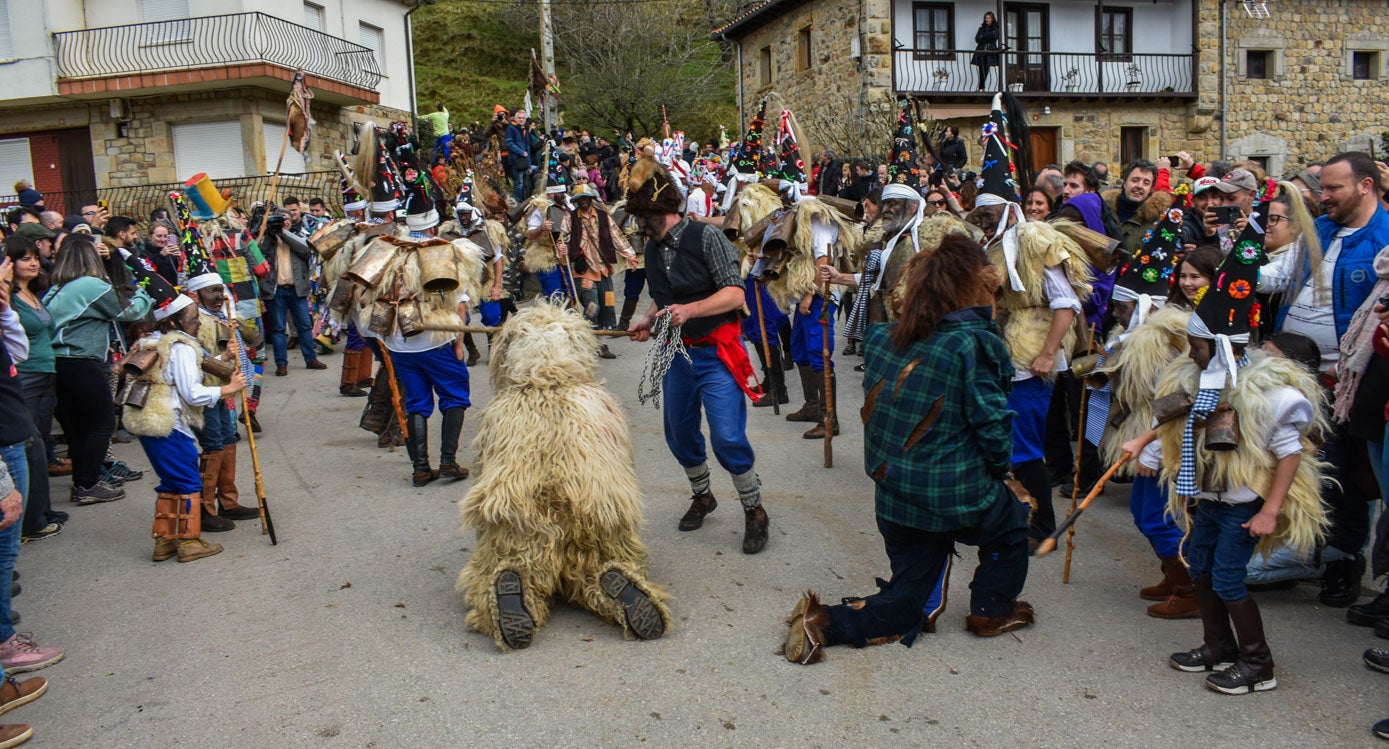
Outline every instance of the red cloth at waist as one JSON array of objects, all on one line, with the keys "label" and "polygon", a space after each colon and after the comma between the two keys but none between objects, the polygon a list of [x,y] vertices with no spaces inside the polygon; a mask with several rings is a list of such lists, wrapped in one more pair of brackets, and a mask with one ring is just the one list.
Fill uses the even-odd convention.
[{"label": "red cloth at waist", "polygon": [[697,339],[681,338],[686,347],[712,345],[716,346],[716,354],[728,369],[741,389],[752,399],[756,400],[762,397],[762,389],[756,378],[755,372],[743,343],[740,323],[735,320],[719,326],[706,336]]}]

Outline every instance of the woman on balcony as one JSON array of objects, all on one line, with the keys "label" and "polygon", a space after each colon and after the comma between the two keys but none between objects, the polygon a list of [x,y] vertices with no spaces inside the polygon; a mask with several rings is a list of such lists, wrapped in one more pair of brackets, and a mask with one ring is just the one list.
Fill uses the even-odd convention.
[{"label": "woman on balcony", "polygon": [[978,91],[985,91],[990,70],[999,64],[999,54],[988,52],[1000,50],[1000,33],[995,14],[991,12],[985,12],[982,23],[975,35],[976,50],[971,59],[971,64],[978,69],[979,75]]}]

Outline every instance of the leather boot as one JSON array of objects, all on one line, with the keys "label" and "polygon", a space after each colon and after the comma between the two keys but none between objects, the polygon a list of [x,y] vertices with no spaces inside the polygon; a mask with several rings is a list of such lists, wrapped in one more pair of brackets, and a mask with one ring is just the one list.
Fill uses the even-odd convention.
[{"label": "leather boot", "polygon": [[225,454],[223,450],[210,450],[203,453],[200,457],[200,469],[202,484],[201,504],[205,511],[215,515],[217,508],[217,497],[218,479]]},{"label": "leather boot", "polygon": [[1201,646],[1189,651],[1171,654],[1168,664],[1181,671],[1194,672],[1217,671],[1228,667],[1237,657],[1237,646],[1230,624],[1226,603],[1213,591],[1211,576],[1207,574],[1194,579],[1193,586],[1202,620],[1203,642]]},{"label": "leather boot", "polygon": [[618,329],[623,330],[627,330],[630,326],[632,318],[637,308],[639,301],[638,299],[624,299],[618,324]]},{"label": "leather boot", "polygon": [[192,513],[190,518],[185,536],[179,541],[176,553],[180,563],[184,563],[221,553],[224,549],[220,544],[212,543],[201,539],[201,532],[208,529],[202,526],[200,519],[200,513]]},{"label": "leather boot", "polygon": [[[770,348],[765,354],[761,345],[753,345],[756,351],[763,370],[763,397],[753,404],[754,407],[769,407],[774,404],[781,405],[786,405],[789,401],[785,383],[785,374],[782,368],[779,348]],[[770,353],[770,360],[766,354]]]},{"label": "leather boot", "polygon": [[796,365],[806,401],[800,410],[791,413],[786,416],[786,421],[797,422],[817,422],[821,417],[821,407],[823,391],[823,381],[822,376],[807,365]]},{"label": "leather boot", "polygon": [[412,482],[415,487],[425,486],[439,477],[439,473],[431,467],[428,454],[428,418],[422,413],[409,413],[407,417],[407,446],[413,466]]},{"label": "leather boot", "polygon": [[712,492],[707,491],[704,493],[691,496],[691,506],[679,521],[678,526],[679,531],[691,531],[701,527],[705,516],[714,511],[717,506],[717,502]]},{"label": "leather boot", "polygon": [[360,352],[349,352],[345,351],[342,358],[342,370],[340,382],[340,395],[352,397],[364,397],[369,394],[357,385],[365,375],[361,368],[361,361]]},{"label": "leather boot", "polygon": [[379,436],[387,429],[388,419],[393,416],[392,410],[390,387],[387,375],[379,372],[371,388],[359,422],[359,427]]},{"label": "leather boot", "polygon": [[756,554],[764,549],[768,538],[769,518],[763,507],[759,505],[753,508],[744,508],[745,514],[745,533],[742,545],[742,551],[746,554]]},{"label": "leather boot", "polygon": [[1166,600],[1148,607],[1148,615],[1155,618],[1168,619],[1182,619],[1200,616],[1200,608],[1195,595],[1195,587],[1185,566],[1179,558],[1163,559],[1166,578],[1171,581],[1172,592]]},{"label": "leather boot", "polygon": [[[823,398],[824,388],[824,382],[823,373],[819,375],[821,385],[822,401],[822,409],[831,409],[830,418],[833,436],[837,436],[841,433],[837,416],[837,408],[830,408],[830,398]],[[820,422],[803,434],[803,439],[824,439],[825,431],[823,415]],[[836,398],[835,402],[837,405],[837,377],[831,372],[830,379],[831,394]]]},{"label": "leather boot", "polygon": [[464,343],[467,354],[466,366],[471,367],[475,366],[480,358],[480,353],[474,341],[471,333],[464,333]]},{"label": "leather boot", "polygon": [[467,408],[457,407],[442,411],[440,458],[438,476],[454,480],[464,479],[469,476],[469,470],[459,465],[456,460],[456,454]]},{"label": "leather boot", "polygon": [[375,359],[369,347],[364,347],[355,353],[359,357],[358,374],[360,378],[356,384],[360,387],[365,389],[373,386],[376,378],[372,375],[375,364]]},{"label": "leather boot", "polygon": [[236,485],[237,461],[237,447],[234,442],[223,449],[223,458],[217,478],[217,500],[220,506],[220,515],[233,520],[245,520],[259,517],[259,508],[239,505],[239,491]]},{"label": "leather boot", "polygon": [[1158,583],[1139,589],[1140,599],[1152,601],[1165,601],[1173,592],[1172,581],[1168,573],[1168,566],[1169,558],[1159,557],[1160,567],[1164,576]]},{"label": "leather boot", "polygon": [[1274,664],[1265,636],[1258,605],[1250,595],[1237,600],[1224,602],[1238,638],[1238,658],[1232,666],[1220,672],[1207,677],[1205,683],[1211,689],[1227,694],[1244,694],[1254,691],[1267,691],[1276,688],[1277,684],[1274,674]]}]

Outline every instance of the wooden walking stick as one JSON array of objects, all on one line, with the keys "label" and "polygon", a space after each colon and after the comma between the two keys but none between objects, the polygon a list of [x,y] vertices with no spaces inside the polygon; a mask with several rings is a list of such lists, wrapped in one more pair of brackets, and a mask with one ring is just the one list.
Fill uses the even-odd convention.
[{"label": "wooden walking stick", "polygon": [[[765,323],[763,303],[761,295],[762,288],[758,281],[754,281],[754,289],[755,303],[763,357],[769,369],[773,366]],[[779,405],[776,393],[771,393],[772,405],[775,415],[780,415]],[[764,398],[767,395],[764,387]],[[770,380],[770,374],[767,379]]]},{"label": "wooden walking stick", "polygon": [[391,391],[393,408],[397,418],[399,427],[402,435],[408,434],[408,429],[402,401],[402,397],[389,351],[383,342],[378,341],[386,371],[389,386]]},{"label": "wooden walking stick", "polygon": [[[254,432],[252,428],[250,411],[247,404],[246,389],[239,392],[242,415],[252,459],[258,508],[262,525],[262,535],[268,534],[272,545],[277,545],[277,538],[267,500]],[[240,370],[241,353],[236,330],[235,306],[231,298],[226,299],[228,321],[233,329],[229,342],[238,370]]]},{"label": "wooden walking stick", "polygon": [[830,348],[830,282],[826,279],[822,285],[823,298],[821,314],[824,391],[822,407],[822,420],[824,432],[824,464],[827,469],[833,466],[833,451],[832,447],[834,411],[833,375]]},{"label": "wooden walking stick", "polygon": [[1073,526],[1080,516],[1103,490],[1107,482],[1118,469],[1134,457],[1132,453],[1125,452],[1099,479],[1091,490],[1080,504],[1057,528],[1049,537],[1043,540],[1036,551],[1034,556],[1039,558],[1048,554],[1056,548],[1058,539]]},{"label": "wooden walking stick", "polygon": [[[1081,475],[1082,453],[1085,443],[1086,417],[1089,395],[1082,377],[1081,386],[1081,395],[1082,401],[1079,408],[1078,427],[1079,438],[1077,444],[1070,513],[1074,513],[1077,508]],[[1071,564],[1074,548],[1075,528],[1073,524],[1068,530],[1066,538],[1067,543],[1065,561],[1063,569],[1063,584],[1069,584]],[[1091,325],[1089,332],[1086,350],[1091,351],[1094,345],[1095,326]]]}]

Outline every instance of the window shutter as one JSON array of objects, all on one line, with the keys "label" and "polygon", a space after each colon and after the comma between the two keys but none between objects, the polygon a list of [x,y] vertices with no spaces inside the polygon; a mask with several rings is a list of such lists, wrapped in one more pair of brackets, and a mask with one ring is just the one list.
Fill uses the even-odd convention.
[{"label": "window shutter", "polygon": [[190,18],[189,0],[141,0],[141,21],[145,23]]},{"label": "window shutter", "polygon": [[11,30],[11,25],[8,4],[8,0],[0,0],[0,59],[10,59],[14,57]]},{"label": "window shutter", "polygon": [[241,135],[241,126],[238,120],[230,121],[175,124],[171,128],[177,177],[181,181],[201,172],[214,179],[225,178],[238,178],[247,176],[244,157],[245,149]]},{"label": "window shutter", "polygon": [[305,20],[303,25],[316,31],[322,32],[324,29],[324,7],[312,3],[304,2],[304,8]]},{"label": "window shutter", "polygon": [[29,139],[24,137],[0,140],[0,181],[0,192],[7,194],[11,192],[13,183],[21,179],[28,181],[32,185],[34,181],[33,168],[31,159]]},{"label": "window shutter", "polygon": [[[265,169],[266,174],[273,174],[286,133],[286,124],[263,121],[263,136],[266,160]],[[308,171],[302,155],[291,144],[285,147],[285,153],[281,170],[281,174],[302,174]]]},{"label": "window shutter", "polygon": [[385,73],[383,49],[384,43],[384,35],[382,29],[365,23],[359,23],[359,44],[372,50],[375,54],[379,71]]}]

